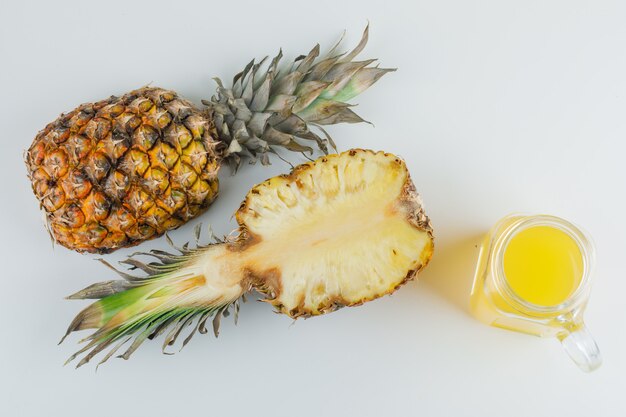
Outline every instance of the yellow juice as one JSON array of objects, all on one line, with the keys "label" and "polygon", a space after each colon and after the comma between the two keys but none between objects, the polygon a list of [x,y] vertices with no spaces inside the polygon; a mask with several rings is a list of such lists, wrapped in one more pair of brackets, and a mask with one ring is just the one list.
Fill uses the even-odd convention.
[{"label": "yellow juice", "polygon": [[572,328],[572,324],[564,325],[566,311],[562,308],[574,295],[581,284],[585,275],[585,256],[580,246],[579,240],[573,238],[574,234],[566,232],[567,227],[554,222],[553,218],[512,216],[501,220],[487,236],[482,244],[470,300],[470,307],[474,316],[489,325],[540,336],[557,336],[563,333],[564,327]]},{"label": "yellow juice", "polygon": [[549,226],[535,226],[520,231],[511,238],[504,250],[503,266],[505,279],[514,293],[519,297],[529,303],[541,306],[557,306],[567,300],[578,288],[583,276],[584,268],[583,257],[576,241],[562,230]]}]

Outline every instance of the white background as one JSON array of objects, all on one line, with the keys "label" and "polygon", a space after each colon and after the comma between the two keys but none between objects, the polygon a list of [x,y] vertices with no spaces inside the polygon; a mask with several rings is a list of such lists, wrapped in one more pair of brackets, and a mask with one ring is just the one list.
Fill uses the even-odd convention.
[{"label": "white background", "polygon": [[[358,1],[272,2],[249,1],[188,3],[181,1],[110,2],[1,2],[0,11],[1,240],[0,343],[0,414],[7,416],[217,415],[340,416],[626,416],[626,284],[624,266],[626,243],[626,23],[626,3],[618,1],[446,1],[430,2]],[[297,322],[272,313],[268,305],[254,302],[243,305],[238,327],[226,319],[219,339],[201,335],[176,356],[161,356],[159,343],[146,343],[128,362],[113,360],[101,369],[62,367],[65,358],[77,348],[77,334],[60,346],[55,345],[69,322],[86,303],[62,300],[65,295],[112,275],[91,256],[51,247],[23,166],[22,152],[45,124],[81,103],[107,97],[150,83],[175,90],[198,103],[213,93],[212,75],[228,80],[252,58],[275,53],[280,46],[291,59],[319,42],[327,48],[347,28],[346,49],[356,43],[368,18],[371,23],[371,42],[362,57],[379,57],[384,66],[399,67],[359,98],[358,113],[376,124],[332,127],[332,132],[342,150],[357,146],[394,152],[405,158],[436,229],[436,255],[417,283],[408,284],[392,296],[323,317]],[[557,342],[487,327],[468,315],[468,297],[480,236],[499,218],[511,212],[551,213],[567,218],[589,231],[598,245],[597,278],[585,318],[605,357],[603,366],[593,374],[583,374],[568,359]],[[252,184],[289,168],[277,161],[272,167],[245,166],[235,178],[222,170],[221,197],[207,213],[172,234],[178,243],[190,238],[194,224],[209,221],[220,234],[235,227],[230,217]],[[141,245],[141,249],[165,247],[164,238]],[[130,249],[107,256],[110,261],[121,259]]]}]

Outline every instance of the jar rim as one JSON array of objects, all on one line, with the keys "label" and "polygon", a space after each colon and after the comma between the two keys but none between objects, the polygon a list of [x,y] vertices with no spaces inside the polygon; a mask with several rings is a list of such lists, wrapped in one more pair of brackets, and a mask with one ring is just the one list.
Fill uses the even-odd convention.
[{"label": "jar rim", "polygon": [[[498,292],[516,309],[522,309],[526,312],[534,312],[542,314],[560,313],[564,311],[571,310],[585,301],[590,289],[592,278],[592,271],[595,260],[595,251],[594,246],[587,234],[570,222],[561,218],[550,215],[513,215],[504,217],[503,221],[514,218],[496,237],[492,250],[493,255],[491,268],[494,276],[494,283]],[[504,254],[511,239],[521,231],[538,226],[548,226],[561,230],[574,240],[580,251],[583,261],[583,272],[581,280],[576,290],[561,303],[557,305],[547,306],[532,303],[520,297],[511,287],[506,278],[504,270]]]}]

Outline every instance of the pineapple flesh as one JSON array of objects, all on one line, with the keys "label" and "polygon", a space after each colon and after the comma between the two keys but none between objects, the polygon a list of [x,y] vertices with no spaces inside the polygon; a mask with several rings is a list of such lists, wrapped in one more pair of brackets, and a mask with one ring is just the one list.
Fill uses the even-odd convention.
[{"label": "pineapple flesh", "polygon": [[225,161],[236,170],[243,157],[265,164],[269,163],[269,154],[280,148],[295,152],[313,153],[312,144],[324,153],[335,144],[323,126],[341,123],[363,122],[347,102],[365,90],[392,69],[373,67],[374,60],[354,61],[368,41],[368,27],[358,45],[348,53],[339,53],[336,46],[321,57],[318,44],[308,54],[297,57],[290,67],[280,67],[282,52],[271,60],[252,61],[235,77],[229,89],[216,77],[217,93],[200,108],[171,91],[154,87],[144,87],[121,96],[82,105],[55,120],[38,133],[26,154],[26,163],[33,190],[46,216],[47,224],[53,240],[68,248],[83,252],[105,253],[159,236],[198,215],[210,205],[218,195],[218,170]]},{"label": "pineapple flesh", "polygon": [[434,248],[432,229],[403,161],[392,154],[362,150],[351,150],[341,154],[327,156],[295,168],[290,174],[274,177],[252,188],[236,213],[239,228],[236,237],[192,249],[186,245],[179,249],[180,256],[158,251],[143,254],[156,258],[157,262],[145,263],[134,257],[124,262],[147,273],[146,277],[135,277],[120,271],[124,279],[95,284],[71,296],[75,299],[88,298],[100,299],[81,312],[70,325],[66,335],[78,330],[96,328],[95,333],[85,339],[89,342],[69,360],[88,351],[77,366],[83,365],[99,352],[117,343],[102,361],[107,359],[126,342],[135,339],[120,357],[128,358],[146,338],[153,338],[167,331],[162,348],[172,345],[185,327],[195,324],[182,346],[198,331],[204,334],[206,321],[212,318],[216,336],[220,318],[231,309],[238,311],[239,301],[247,292],[257,291],[279,312],[294,318],[315,316],[347,306],[354,306],[390,293],[415,276],[430,260]]}]

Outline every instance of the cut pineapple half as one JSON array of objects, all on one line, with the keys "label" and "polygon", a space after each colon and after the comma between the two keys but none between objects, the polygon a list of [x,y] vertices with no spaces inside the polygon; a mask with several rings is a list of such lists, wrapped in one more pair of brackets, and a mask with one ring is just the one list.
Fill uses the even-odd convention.
[{"label": "cut pineapple half", "polygon": [[294,317],[302,315],[315,315],[336,307],[361,303],[392,291],[426,263],[432,253],[432,238],[428,224],[411,184],[405,164],[393,155],[363,151],[351,151],[343,154],[325,157],[314,163],[301,166],[290,175],[271,179],[253,188],[237,214],[237,220],[253,243],[245,252],[242,261],[254,275],[260,277],[276,275],[267,281],[274,296],[272,302],[282,312]]},{"label": "cut pineapple half", "polygon": [[118,343],[113,352],[132,336],[137,335],[122,357],[126,358],[147,338],[153,338],[168,329],[162,348],[172,345],[185,326],[195,323],[195,327],[184,342],[184,346],[196,331],[206,332],[205,323],[212,316],[216,335],[220,319],[231,307],[238,311],[238,300],[248,291],[257,290],[280,312],[294,318],[318,315],[346,306],[357,305],[390,293],[415,276],[429,261],[433,252],[432,230],[403,160],[391,154],[364,150],[352,150],[296,167],[291,174],[272,178],[254,187],[249,193],[236,214],[240,230],[235,238],[194,249],[180,248],[181,256],[158,251],[143,254],[157,258],[157,262],[145,264],[133,257],[125,262],[148,273],[146,277],[134,277],[122,272],[123,280],[94,284],[69,298],[102,298],[81,312],[70,325],[67,334],[79,329],[98,328],[88,339],[89,343],[75,355],[90,351],[80,362],[79,366],[113,343]]}]

